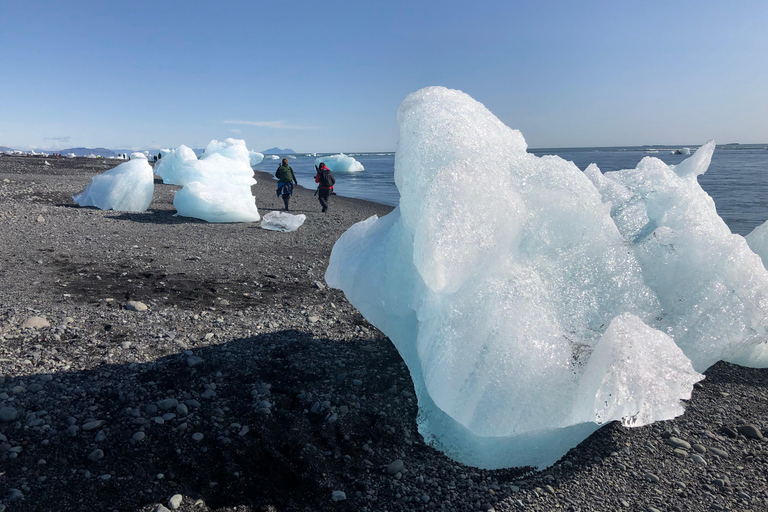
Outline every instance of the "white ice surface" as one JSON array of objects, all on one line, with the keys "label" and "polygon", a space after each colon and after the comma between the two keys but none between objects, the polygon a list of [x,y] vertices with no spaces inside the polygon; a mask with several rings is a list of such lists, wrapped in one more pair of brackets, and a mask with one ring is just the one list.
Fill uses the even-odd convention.
[{"label": "white ice surface", "polygon": [[82,192],[73,196],[73,200],[81,206],[94,206],[103,210],[110,210],[134,212],[146,211],[151,203],[154,191],[154,178],[152,168],[148,163],[146,156],[140,153],[133,153],[129,161],[122,163],[116,167],[94,177]]},{"label": "white ice surface", "polygon": [[334,173],[355,172],[363,171],[364,169],[363,165],[354,158],[341,153],[340,154],[320,157],[316,158],[315,162],[315,166],[319,166],[320,163],[325,163],[328,168]]},{"label": "white ice surface", "polygon": [[262,153],[254,151],[249,151],[250,161],[250,165],[252,168],[254,167],[263,161],[264,157]]},{"label": "white ice surface", "polygon": [[167,158],[172,165],[162,171],[180,182],[184,187],[174,195],[174,205],[178,211],[176,215],[196,218],[212,222],[254,222],[261,220],[250,188],[256,183],[250,163],[251,155],[243,140],[227,139],[223,141],[212,140],[199,160],[188,153],[189,148],[179,147],[174,157],[162,157],[164,162]]},{"label": "white ice surface", "polygon": [[306,221],[306,215],[302,214],[295,215],[279,211],[272,211],[264,215],[261,222],[261,226],[263,229],[286,232],[295,231]]},{"label": "white ice surface", "polygon": [[[731,235],[695,179],[708,166],[712,143],[673,169],[649,157],[634,170],[602,176],[594,165],[586,173],[558,157],[529,155],[522,134],[505,126],[482,105],[461,92],[433,86],[409,95],[399,109],[400,138],[395,161],[395,180],[401,195],[399,206],[384,218],[373,217],[351,227],[335,244],[326,274],[328,285],[342,289],[349,300],[393,341],[409,368],[419,403],[419,430],[426,440],[461,462],[486,468],[550,465],[604,423],[617,420],[630,427],[678,416],[702,370],[719,359],[764,365],[768,273],[740,236]],[[478,169],[491,174],[492,180],[477,179]]]},{"label": "white ice surface", "polygon": [[185,145],[181,145],[173,150],[161,150],[162,157],[154,164],[154,173],[161,177],[166,184],[183,185],[183,176],[185,172],[193,167],[192,162],[196,162],[198,159],[193,150]]}]

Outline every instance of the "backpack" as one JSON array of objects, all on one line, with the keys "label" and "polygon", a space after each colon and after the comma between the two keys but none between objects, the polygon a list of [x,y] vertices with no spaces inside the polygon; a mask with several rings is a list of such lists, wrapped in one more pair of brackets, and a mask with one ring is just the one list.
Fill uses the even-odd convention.
[{"label": "backpack", "polygon": [[335,183],[335,179],[331,170],[326,168],[324,169],[319,169],[318,172],[319,180],[319,184],[321,188],[331,188]]}]

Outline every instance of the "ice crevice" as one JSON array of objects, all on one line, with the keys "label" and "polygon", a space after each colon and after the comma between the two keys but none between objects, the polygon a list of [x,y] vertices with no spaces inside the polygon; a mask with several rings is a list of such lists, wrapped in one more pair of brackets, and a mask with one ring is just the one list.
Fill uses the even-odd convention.
[{"label": "ice crevice", "polygon": [[606,422],[619,421],[630,428],[680,415],[702,371],[721,359],[751,366],[768,366],[768,272],[742,236],[732,234],[716,212],[713,200],[699,187],[696,177],[707,169],[716,144],[709,142],[676,167],[648,156],[635,169],[602,174],[594,164],[585,171],[558,157],[529,155],[523,134],[506,126],[485,107],[460,91],[433,86],[408,95],[398,111],[400,138],[395,158],[395,181],[402,197],[397,208],[382,218],[373,217],[352,226],[334,245],[326,275],[328,285],[341,289],[362,314],[392,340],[409,368],[419,403],[418,427],[425,440],[455,459],[477,467],[549,466]]}]

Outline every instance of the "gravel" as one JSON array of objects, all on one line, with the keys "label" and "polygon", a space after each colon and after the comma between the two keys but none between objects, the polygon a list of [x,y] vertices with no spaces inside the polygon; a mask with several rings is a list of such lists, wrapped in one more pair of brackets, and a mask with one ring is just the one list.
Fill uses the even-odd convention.
[{"label": "gravel", "polygon": [[[296,233],[261,230],[257,224],[212,224],[172,215],[174,187],[157,183],[151,210],[138,214],[75,207],[71,199],[92,177],[117,163],[100,159],[64,159],[0,156],[0,399],[0,510],[130,510],[142,512],[177,508],[183,511],[513,511],[716,510],[761,511],[768,510],[768,371],[719,363],[708,370],[680,418],[632,429],[609,423],[544,471],[523,468],[489,471],[460,465],[427,445],[418,433],[416,400],[407,369],[390,341],[364,319],[337,290],[326,288],[323,277],[333,242],[354,222],[390,211],[390,207],[336,196],[324,215],[310,189],[297,188],[290,206],[308,218]],[[270,176],[257,172],[256,202],[262,214],[280,207]]]}]

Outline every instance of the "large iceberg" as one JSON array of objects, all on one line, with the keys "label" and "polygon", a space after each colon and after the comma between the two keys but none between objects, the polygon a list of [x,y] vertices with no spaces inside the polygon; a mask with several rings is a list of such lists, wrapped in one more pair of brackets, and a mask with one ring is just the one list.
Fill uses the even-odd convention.
[{"label": "large iceberg", "polygon": [[103,210],[111,210],[133,212],[142,212],[147,210],[152,200],[154,189],[154,178],[152,169],[143,153],[133,153],[130,160],[119,165],[94,177],[82,192],[73,196],[73,200],[81,206],[94,206]]},{"label": "large iceberg", "polygon": [[[520,132],[507,127],[482,105],[461,92],[434,86],[409,95],[399,109],[400,138],[395,161],[395,180],[401,195],[399,206],[385,218],[372,217],[353,226],[335,244],[325,277],[330,286],[342,289],[349,300],[393,341],[410,370],[419,404],[418,428],[425,439],[458,461],[485,468],[550,465],[600,426],[615,419],[630,427],[678,416],[703,370],[720,357],[761,366],[768,362],[765,348],[768,275],[742,238],[727,231],[694,177],[707,168],[713,143],[674,169],[647,157],[636,170],[602,176],[594,166],[587,174],[560,157],[531,155]],[[685,265],[709,264],[702,273]],[[716,255],[700,254],[715,249]]]},{"label": "large iceberg", "polygon": [[320,163],[325,163],[328,168],[334,173],[355,172],[364,171],[364,166],[353,157],[340,153],[341,154],[332,155],[316,158],[315,162],[315,166],[319,166]]},{"label": "large iceberg", "polygon": [[210,222],[255,222],[261,219],[250,188],[256,183],[251,166],[251,155],[243,140],[227,139],[223,141],[211,140],[200,159],[192,159],[188,152],[182,150],[183,146],[177,149],[177,155],[172,159],[168,157],[172,164],[166,172],[184,186],[174,195],[174,205],[179,216],[198,218]]},{"label": "large iceberg", "polygon": [[196,162],[198,158],[192,149],[184,145],[181,145],[174,149],[166,149],[159,151],[162,156],[154,165],[154,173],[161,177],[165,184],[183,185],[183,176],[185,171],[193,167],[192,162]]}]

